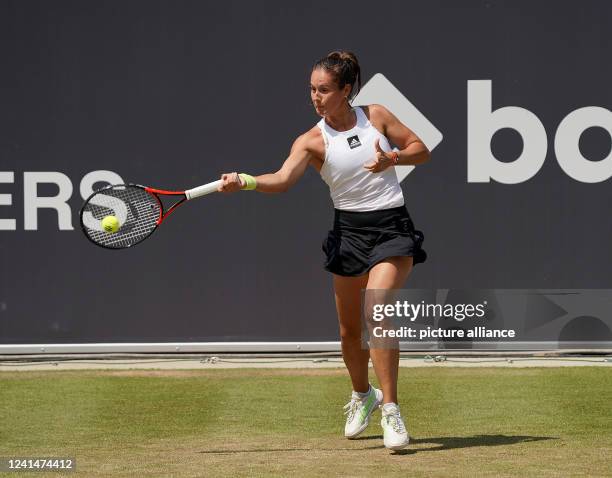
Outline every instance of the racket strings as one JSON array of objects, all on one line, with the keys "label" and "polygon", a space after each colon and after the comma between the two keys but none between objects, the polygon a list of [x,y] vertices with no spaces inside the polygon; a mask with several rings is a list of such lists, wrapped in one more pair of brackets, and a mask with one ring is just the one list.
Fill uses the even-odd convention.
[{"label": "racket strings", "polygon": [[[81,221],[86,235],[93,241],[105,247],[112,248],[122,248],[129,247],[143,240],[151,234],[156,227],[161,211],[160,205],[156,197],[146,191],[141,187],[133,185],[107,187],[94,195],[88,200],[81,213]],[[108,216],[116,216],[119,226],[117,232],[109,232],[104,229],[101,221]]]}]

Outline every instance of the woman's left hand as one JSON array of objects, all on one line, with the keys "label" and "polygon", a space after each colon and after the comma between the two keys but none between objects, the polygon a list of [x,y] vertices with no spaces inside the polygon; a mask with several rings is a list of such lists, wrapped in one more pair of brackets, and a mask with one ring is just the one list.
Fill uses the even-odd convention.
[{"label": "woman's left hand", "polygon": [[371,163],[368,163],[363,167],[373,173],[378,173],[383,171],[389,167],[394,165],[394,158],[383,151],[379,143],[379,139],[376,139],[375,146],[376,151],[376,155],[374,159]]}]

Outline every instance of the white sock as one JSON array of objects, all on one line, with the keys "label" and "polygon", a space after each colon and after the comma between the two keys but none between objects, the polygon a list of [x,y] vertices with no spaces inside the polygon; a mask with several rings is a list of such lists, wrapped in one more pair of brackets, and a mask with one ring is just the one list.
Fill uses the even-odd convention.
[{"label": "white sock", "polygon": [[361,399],[365,398],[371,391],[371,385],[369,385],[368,391],[364,392],[353,392]]},{"label": "white sock", "polygon": [[395,403],[391,402],[387,403],[385,403],[382,408],[382,411],[387,413],[390,412],[394,412],[396,408],[398,410],[399,410],[399,406]]}]

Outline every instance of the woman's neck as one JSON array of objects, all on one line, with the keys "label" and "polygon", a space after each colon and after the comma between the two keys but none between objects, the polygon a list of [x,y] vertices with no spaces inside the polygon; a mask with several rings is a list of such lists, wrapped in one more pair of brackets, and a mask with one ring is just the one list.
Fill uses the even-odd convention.
[{"label": "woman's neck", "polygon": [[325,119],[326,123],[332,128],[337,131],[347,131],[351,129],[355,126],[357,120],[356,115],[351,107],[347,103],[341,110],[334,114],[326,116]]}]

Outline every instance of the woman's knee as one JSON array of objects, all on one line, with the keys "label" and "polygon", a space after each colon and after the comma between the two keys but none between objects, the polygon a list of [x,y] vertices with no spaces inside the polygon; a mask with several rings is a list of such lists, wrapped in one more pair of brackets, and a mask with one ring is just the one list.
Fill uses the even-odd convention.
[{"label": "woman's knee", "polygon": [[362,335],[362,330],[361,325],[358,321],[357,324],[344,324],[340,323],[340,336],[342,341],[361,341]]}]

